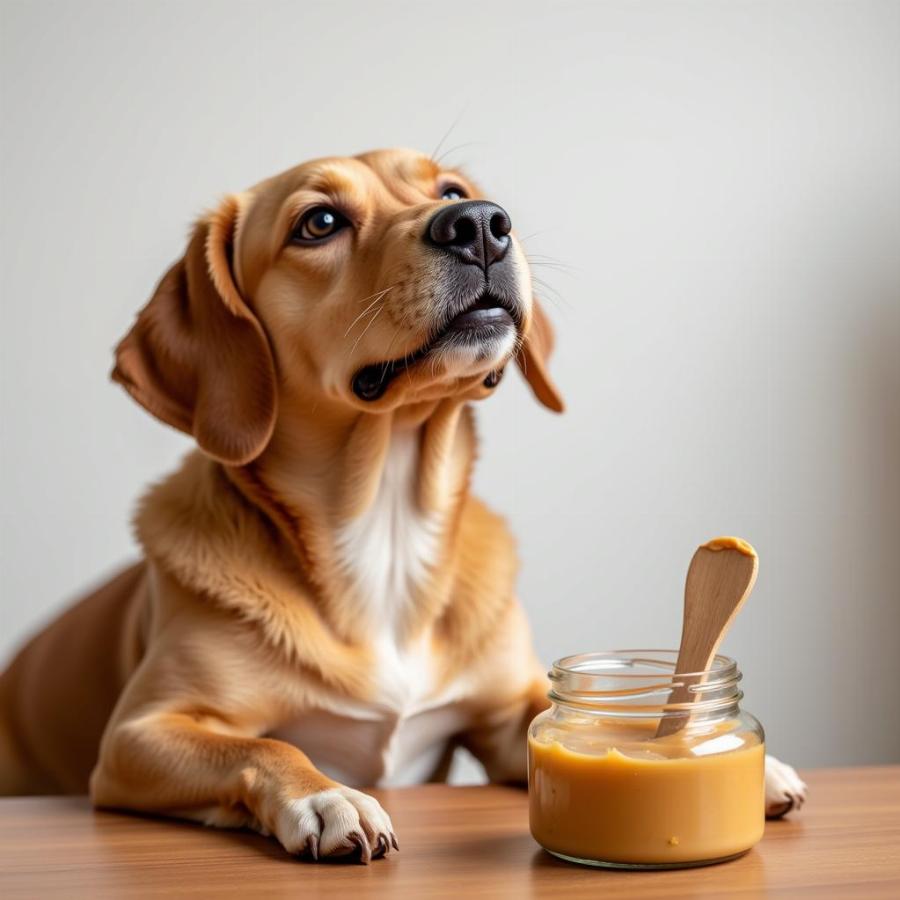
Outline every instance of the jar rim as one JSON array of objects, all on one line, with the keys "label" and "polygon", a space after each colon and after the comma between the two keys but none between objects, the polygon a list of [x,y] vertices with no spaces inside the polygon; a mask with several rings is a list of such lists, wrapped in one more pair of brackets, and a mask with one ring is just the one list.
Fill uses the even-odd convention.
[{"label": "jar rim", "polygon": [[[618,649],[605,651],[592,651],[566,655],[552,662],[551,678],[554,674],[603,678],[607,677],[641,679],[675,677],[678,651],[669,649]],[[710,680],[731,679],[737,674],[737,664],[734,659],[722,654],[716,654],[710,667],[706,670],[678,673],[679,678]],[[621,671],[622,664],[634,669],[645,665],[646,671]]]},{"label": "jar rim", "polygon": [[736,708],[743,695],[739,686],[742,676],[734,659],[720,654],[714,657],[708,669],[697,672],[676,672],[678,652],[674,650],[629,649],[625,650],[601,651],[569,655],[556,661],[548,674],[551,685],[548,697],[553,703],[620,716],[682,715],[689,710],[693,716],[700,713],[711,715]]}]

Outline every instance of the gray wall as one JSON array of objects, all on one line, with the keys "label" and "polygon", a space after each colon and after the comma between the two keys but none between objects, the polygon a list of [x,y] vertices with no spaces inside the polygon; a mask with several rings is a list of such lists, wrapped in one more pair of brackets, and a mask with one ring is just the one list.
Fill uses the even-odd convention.
[{"label": "gray wall", "polygon": [[2,561],[2,653],[134,551],[127,520],[142,486],[172,467],[189,442],[148,417],[107,381],[111,349],[165,267],[180,253],[190,219],[220,196],[311,156],[399,144],[431,150],[455,121],[445,145],[509,210],[530,252],[572,267],[537,266],[560,340],[554,368],[571,407],[562,419],[539,410],[515,377],[480,412],[484,446],[476,485],[511,521],[522,545],[521,591],[544,660],[577,650],[677,643],[684,572],[695,544],[721,532],[751,539],[762,556],[758,587],[725,646],[744,669],[748,705],[766,724],[772,749],[801,765],[900,761],[897,685],[900,681],[900,273],[900,8],[897,3],[839,2],[480,3],[108,3],[2,2]]}]

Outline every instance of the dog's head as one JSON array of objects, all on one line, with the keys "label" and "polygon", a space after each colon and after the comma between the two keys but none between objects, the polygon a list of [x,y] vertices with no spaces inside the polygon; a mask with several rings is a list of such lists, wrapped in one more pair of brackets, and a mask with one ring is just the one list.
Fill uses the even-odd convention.
[{"label": "dog's head", "polygon": [[504,208],[484,198],[467,178],[411,151],[380,151],[353,158],[330,158],[301,165],[226,200],[196,225],[184,257],[169,270],[117,350],[113,377],[155,416],[192,435],[207,453],[229,464],[246,464],[261,453],[272,435],[280,409],[317,408],[323,411],[380,411],[452,396],[475,399],[491,394],[509,360],[514,356],[539,400],[558,412],[563,404],[547,373],[546,360],[553,342],[549,323],[532,295],[528,265]]}]

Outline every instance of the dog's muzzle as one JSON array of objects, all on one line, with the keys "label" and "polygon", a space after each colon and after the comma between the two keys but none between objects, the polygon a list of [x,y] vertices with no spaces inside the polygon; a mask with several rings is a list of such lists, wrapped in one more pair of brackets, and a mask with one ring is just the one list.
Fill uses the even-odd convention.
[{"label": "dog's muzzle", "polygon": [[[500,339],[512,329],[521,329],[524,312],[519,294],[514,264],[509,250],[512,242],[510,216],[498,205],[487,200],[453,202],[439,209],[427,223],[421,239],[443,259],[441,280],[447,297],[426,341],[420,348],[400,359],[366,365],[354,374],[351,385],[354,395],[365,401],[375,401],[383,395],[397,374],[406,370],[440,347],[468,345],[488,345],[492,339]],[[494,387],[499,381],[499,370],[488,374],[484,382],[486,387]]]}]

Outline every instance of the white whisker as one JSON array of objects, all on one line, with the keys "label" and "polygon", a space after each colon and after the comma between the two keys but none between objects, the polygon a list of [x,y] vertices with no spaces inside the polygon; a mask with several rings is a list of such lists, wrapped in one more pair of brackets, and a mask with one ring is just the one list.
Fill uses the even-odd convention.
[{"label": "white whisker", "polygon": [[384,304],[382,304],[370,319],[362,333],[358,336],[351,349],[348,358],[352,358],[354,352],[359,343],[365,335],[378,316],[384,309]]},{"label": "white whisker", "polygon": [[394,286],[393,285],[375,294],[365,298],[360,302],[364,302],[374,296],[374,299],[351,323],[345,332],[344,337],[346,338],[359,320],[368,313],[371,308],[377,304],[379,300],[387,294]]}]

